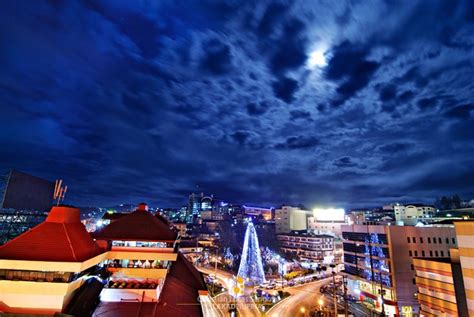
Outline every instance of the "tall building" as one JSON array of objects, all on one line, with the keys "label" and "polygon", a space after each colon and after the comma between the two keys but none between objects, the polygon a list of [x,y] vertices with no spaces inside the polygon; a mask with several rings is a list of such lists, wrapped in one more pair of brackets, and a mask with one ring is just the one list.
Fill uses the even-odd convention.
[{"label": "tall building", "polygon": [[420,304],[420,308],[419,315],[423,317],[433,317],[437,316],[456,317],[465,317],[469,316],[467,305],[465,288],[457,249],[451,249],[451,258],[430,259],[428,258],[414,258],[413,263],[416,274],[416,284],[418,291],[417,297]]},{"label": "tall building", "polygon": [[47,215],[47,212],[53,201],[54,183],[31,175],[14,170],[11,170],[0,176],[0,244],[4,243],[20,234],[44,221]]},{"label": "tall building", "polygon": [[474,225],[474,221],[454,221],[456,233],[456,238],[458,249],[454,247],[450,249],[450,256],[442,259],[418,258],[414,259],[413,263],[416,273],[416,283],[418,290],[418,300],[420,304],[420,316],[428,317],[437,316],[474,316]]},{"label": "tall building", "polygon": [[228,212],[228,204],[221,200],[216,198],[212,195],[207,196],[203,193],[199,194],[192,193],[189,197],[188,203],[187,214],[187,220],[190,221],[194,218],[202,217],[202,213],[205,212],[206,216],[214,219],[221,218],[223,214]]},{"label": "tall building", "polygon": [[474,222],[470,221],[466,222],[455,222],[456,232],[459,250],[459,260],[461,265],[462,271],[463,280],[467,302],[469,316],[474,316]]},{"label": "tall building", "polygon": [[10,170],[3,178],[3,185],[0,185],[0,208],[30,211],[48,211],[53,201],[53,196],[55,183],[47,180],[14,170]]},{"label": "tall building", "polygon": [[403,314],[409,316],[418,312],[419,306],[416,298],[417,290],[415,283],[415,272],[412,259],[418,257],[441,258],[450,256],[450,248],[458,246],[453,226],[426,226],[422,227],[406,226],[358,225],[342,226],[345,271],[349,280],[348,284],[350,292],[368,305],[381,312],[383,302],[383,309],[387,315]]},{"label": "tall building", "polygon": [[303,210],[297,207],[283,206],[275,210],[275,226],[277,234],[284,233],[289,233],[292,231],[307,230],[307,215],[312,213],[309,211]]}]

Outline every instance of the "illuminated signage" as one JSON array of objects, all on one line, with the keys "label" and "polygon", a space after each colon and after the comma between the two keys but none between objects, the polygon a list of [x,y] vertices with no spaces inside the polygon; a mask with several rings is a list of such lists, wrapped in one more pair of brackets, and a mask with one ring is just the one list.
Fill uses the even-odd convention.
[{"label": "illuminated signage", "polygon": [[344,209],[336,208],[316,208],[314,209],[313,210],[313,214],[317,221],[344,221],[345,217],[345,213]]}]

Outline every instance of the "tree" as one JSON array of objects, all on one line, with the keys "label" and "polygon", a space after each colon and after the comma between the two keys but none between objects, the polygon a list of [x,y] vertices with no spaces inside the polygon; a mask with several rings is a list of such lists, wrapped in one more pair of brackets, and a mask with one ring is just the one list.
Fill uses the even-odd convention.
[{"label": "tree", "polygon": [[455,194],[452,198],[452,204],[453,204],[455,208],[460,208],[461,206],[461,199],[458,194]]},{"label": "tree", "polygon": [[447,209],[451,208],[451,199],[445,196],[444,195],[441,199],[441,204],[443,209]]}]

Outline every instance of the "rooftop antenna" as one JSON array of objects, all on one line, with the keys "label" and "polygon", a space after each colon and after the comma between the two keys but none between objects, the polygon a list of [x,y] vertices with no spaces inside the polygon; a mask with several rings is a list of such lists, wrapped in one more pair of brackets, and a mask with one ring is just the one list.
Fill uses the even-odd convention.
[{"label": "rooftop antenna", "polygon": [[55,183],[55,188],[53,198],[56,202],[56,207],[57,205],[58,207],[62,200],[63,202],[67,191],[67,186],[64,186],[63,188],[62,184],[63,180],[56,180]]}]

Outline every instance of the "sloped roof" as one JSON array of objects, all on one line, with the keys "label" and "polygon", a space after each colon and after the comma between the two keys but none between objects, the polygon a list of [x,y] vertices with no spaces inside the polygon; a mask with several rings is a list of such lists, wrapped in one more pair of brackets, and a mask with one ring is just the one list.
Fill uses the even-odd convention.
[{"label": "sloped roof", "polygon": [[128,214],[126,213],[110,213],[106,212],[102,217],[102,219],[107,220],[114,220],[114,221]]},{"label": "sloped roof", "polygon": [[138,209],[117,219],[113,222],[93,234],[96,239],[113,240],[147,241],[175,241],[178,235],[170,229],[167,223],[165,223],[152,214],[141,203]]},{"label": "sloped roof", "polygon": [[70,207],[61,206],[52,208],[46,220],[42,223],[5,244],[0,247],[0,259],[6,259],[40,261],[69,262],[82,262],[95,256],[102,252],[80,221],[80,213],[79,209]]},{"label": "sloped roof", "polygon": [[156,212],[155,215],[156,218],[167,225],[170,226],[170,222],[163,216],[158,213],[160,212]]},{"label": "sloped roof", "polygon": [[201,273],[180,253],[178,255],[177,261],[172,264],[169,274],[167,275],[155,316],[171,317],[178,316],[202,316],[202,309],[198,299],[199,295],[199,291],[208,291]]}]

